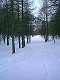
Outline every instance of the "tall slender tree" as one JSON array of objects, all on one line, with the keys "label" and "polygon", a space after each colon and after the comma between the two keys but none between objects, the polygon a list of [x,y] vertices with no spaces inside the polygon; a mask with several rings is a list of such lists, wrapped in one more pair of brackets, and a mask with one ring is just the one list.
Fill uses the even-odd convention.
[{"label": "tall slender tree", "polygon": [[12,25],[12,54],[15,53],[15,48],[14,37],[14,1],[12,0],[10,0],[11,10],[12,21],[11,25],[12,23],[11,27]]}]

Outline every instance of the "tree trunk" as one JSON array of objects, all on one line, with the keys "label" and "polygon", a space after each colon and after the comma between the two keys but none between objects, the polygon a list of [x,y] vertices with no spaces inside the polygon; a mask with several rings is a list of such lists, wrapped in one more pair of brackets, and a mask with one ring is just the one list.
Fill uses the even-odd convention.
[{"label": "tree trunk", "polygon": [[48,37],[46,33],[45,40],[46,43],[48,41]]},{"label": "tree trunk", "polygon": [[53,40],[55,44],[55,36],[53,34]]},{"label": "tree trunk", "polygon": [[1,34],[0,36],[0,45],[1,43]]},{"label": "tree trunk", "polygon": [[21,48],[20,36],[18,36],[19,48]]},{"label": "tree trunk", "polygon": [[5,45],[5,35],[3,35],[3,40]]},{"label": "tree trunk", "polygon": [[14,36],[12,34],[12,54],[16,53],[15,52],[15,45],[14,40]]},{"label": "tree trunk", "polygon": [[46,15],[46,33],[45,42],[49,41],[48,40],[48,23],[47,12]]},{"label": "tree trunk", "polygon": [[29,36],[29,43],[31,43],[31,36]]},{"label": "tree trunk", "polygon": [[27,35],[27,43],[29,43],[29,37]]},{"label": "tree trunk", "polygon": [[26,47],[25,46],[25,36],[23,34],[22,39],[22,48]]},{"label": "tree trunk", "polygon": [[9,44],[9,35],[7,35],[7,47]]}]

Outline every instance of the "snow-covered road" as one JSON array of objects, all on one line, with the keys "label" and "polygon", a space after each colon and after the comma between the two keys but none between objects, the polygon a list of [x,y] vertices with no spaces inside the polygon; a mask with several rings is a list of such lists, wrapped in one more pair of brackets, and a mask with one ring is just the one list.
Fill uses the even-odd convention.
[{"label": "snow-covered road", "polygon": [[60,80],[60,40],[56,40],[56,41],[55,45],[53,41],[52,41],[45,43],[43,39],[39,36],[35,36],[33,37],[32,38],[32,42],[29,44],[23,49],[18,49],[16,53],[14,55],[10,55],[8,54],[8,50],[6,46],[4,49],[6,51],[2,51],[1,52],[2,47],[0,45],[0,52],[1,50],[0,54],[4,55],[2,54],[5,52],[5,55],[7,52],[7,55],[3,58],[1,58],[0,63],[0,80]]}]

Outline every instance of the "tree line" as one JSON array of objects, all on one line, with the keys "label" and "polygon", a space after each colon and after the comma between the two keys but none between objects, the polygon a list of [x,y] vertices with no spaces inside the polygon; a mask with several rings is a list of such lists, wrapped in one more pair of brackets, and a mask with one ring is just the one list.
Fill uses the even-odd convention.
[{"label": "tree line", "polygon": [[46,43],[48,40],[49,35],[54,37],[55,36],[60,36],[60,0],[43,0],[43,5],[39,12],[39,16],[37,16],[41,19],[42,23],[42,26],[40,32],[41,35],[44,35],[45,41]]},{"label": "tree line", "polygon": [[[5,44],[5,38],[7,38],[7,45],[9,45],[9,39],[11,36],[12,40],[12,53],[15,53],[15,38],[18,37],[19,48],[21,48],[21,44],[22,44],[22,48],[26,47],[25,46],[25,35],[27,39],[27,43],[30,43],[31,39],[31,35],[35,34],[34,33],[33,29],[33,25],[32,24],[36,23],[34,22],[36,18],[34,19],[33,13],[32,15],[31,12],[31,7],[30,9],[31,4],[33,3],[28,0],[0,0],[0,42],[1,40],[1,35],[4,41]],[[40,30],[39,34],[42,35],[44,35],[45,41],[46,43],[48,40],[49,35],[51,35],[53,36],[53,39],[56,35],[60,36],[60,26],[59,28],[60,22],[59,23],[60,19],[60,0],[43,0],[43,5],[39,12],[38,18],[37,16],[38,21],[40,20],[42,26],[40,26]],[[37,24],[39,24],[38,22]]]},{"label": "tree line", "polygon": [[32,28],[31,21],[32,17],[31,12],[29,8],[30,5],[29,4],[28,0],[27,1],[25,0],[4,0],[4,2],[1,0],[0,3],[1,3],[0,6],[0,37],[2,35],[4,42],[5,44],[5,37],[7,37],[7,45],[9,45],[9,39],[11,36],[12,40],[12,53],[15,53],[15,44],[14,40],[15,42],[15,37],[18,37],[19,47],[20,49],[21,45],[21,38],[22,40],[22,48],[26,47],[25,46],[25,35],[27,38],[27,43],[31,42],[30,41],[30,37],[31,39],[30,35],[32,34]]}]

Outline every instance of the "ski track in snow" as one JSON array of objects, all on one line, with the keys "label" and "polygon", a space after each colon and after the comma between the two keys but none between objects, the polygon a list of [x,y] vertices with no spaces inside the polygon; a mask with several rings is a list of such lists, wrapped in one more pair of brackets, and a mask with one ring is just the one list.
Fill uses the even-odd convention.
[{"label": "ski track in snow", "polygon": [[17,47],[18,45],[16,41],[16,52],[13,56],[11,53],[11,44],[8,48],[7,46],[3,44],[3,46],[1,43],[0,48],[0,80],[60,80],[60,40],[57,39],[55,44],[53,41],[48,41],[50,42],[45,43],[43,38],[42,37],[38,35],[39,36],[36,36],[32,37],[32,41],[31,43],[26,45],[26,47],[22,49],[23,48],[19,49]]}]

